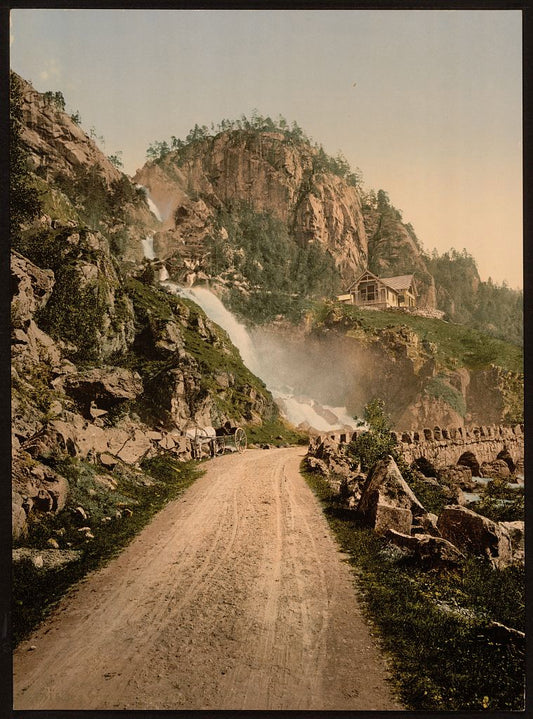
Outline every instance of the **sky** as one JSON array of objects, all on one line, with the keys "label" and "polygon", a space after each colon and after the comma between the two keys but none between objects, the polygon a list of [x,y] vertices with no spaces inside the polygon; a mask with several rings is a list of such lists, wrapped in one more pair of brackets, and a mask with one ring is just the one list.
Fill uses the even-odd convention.
[{"label": "sky", "polygon": [[11,11],[11,67],[40,91],[61,90],[70,112],[80,112],[82,128],[104,138],[106,155],[121,151],[125,172],[131,175],[146,162],[146,149],[153,141],[186,136],[191,127],[258,113],[295,121],[332,156],[341,151],[352,167],[361,169],[365,188],[385,189],[394,205],[413,226],[426,252],[465,249],[476,258],[481,278],[522,288],[522,19],[520,10],[299,10],[85,10],[19,9]]}]

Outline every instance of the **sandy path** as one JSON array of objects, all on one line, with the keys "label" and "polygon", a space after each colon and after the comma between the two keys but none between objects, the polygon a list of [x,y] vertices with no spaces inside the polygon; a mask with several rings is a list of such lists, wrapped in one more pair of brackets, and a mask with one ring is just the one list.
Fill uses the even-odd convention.
[{"label": "sandy path", "polygon": [[177,500],[168,505],[122,553],[105,568],[87,578],[30,639],[19,646],[14,657],[15,709],[346,709],[359,710],[398,709],[386,684],[384,663],[364,622],[354,593],[352,576],[338,549],[317,502],[297,470],[304,452],[301,447],[267,451],[255,450],[210,461],[207,472]]}]

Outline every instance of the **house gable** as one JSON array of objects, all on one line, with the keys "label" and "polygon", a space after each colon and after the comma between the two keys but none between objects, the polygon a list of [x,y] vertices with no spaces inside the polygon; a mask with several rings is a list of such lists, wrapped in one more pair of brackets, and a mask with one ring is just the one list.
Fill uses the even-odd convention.
[{"label": "house gable", "polygon": [[366,269],[346,290],[341,301],[349,301],[358,306],[372,306],[376,308],[401,307],[412,307],[416,306],[417,293],[413,275],[404,275],[395,277],[383,278],[378,277]]}]

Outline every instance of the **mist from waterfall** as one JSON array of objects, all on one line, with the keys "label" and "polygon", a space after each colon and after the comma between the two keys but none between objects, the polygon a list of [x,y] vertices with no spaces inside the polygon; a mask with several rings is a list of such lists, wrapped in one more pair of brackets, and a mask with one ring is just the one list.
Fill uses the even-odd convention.
[{"label": "mist from waterfall", "polygon": [[[172,282],[167,281],[160,283],[174,294],[191,300],[200,306],[211,320],[215,322],[227,332],[232,342],[239,350],[243,361],[250,371],[263,380],[276,401],[283,415],[295,426],[311,427],[318,431],[330,431],[348,426],[354,428],[359,425],[348,413],[345,407],[334,406],[324,403],[324,398],[316,399],[299,390],[302,383],[303,357],[292,358],[289,351],[284,352],[279,340],[275,346],[266,334],[261,334],[261,329],[255,329],[252,335],[223,304],[220,299],[207,289],[202,287],[184,288]],[[312,389],[312,383],[306,383]],[[325,392],[331,396],[335,393]]]}]

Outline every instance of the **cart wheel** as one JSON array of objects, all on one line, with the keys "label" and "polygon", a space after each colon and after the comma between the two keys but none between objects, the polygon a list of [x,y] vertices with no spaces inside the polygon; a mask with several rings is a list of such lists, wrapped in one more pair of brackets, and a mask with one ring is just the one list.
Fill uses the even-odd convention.
[{"label": "cart wheel", "polygon": [[238,452],[241,453],[247,448],[247,437],[245,431],[241,428],[237,428],[235,432],[234,439],[235,446]]}]

